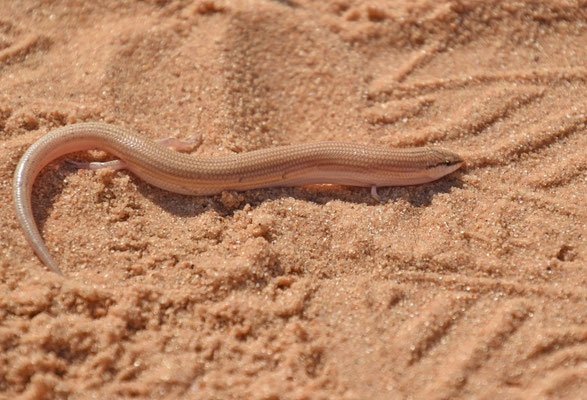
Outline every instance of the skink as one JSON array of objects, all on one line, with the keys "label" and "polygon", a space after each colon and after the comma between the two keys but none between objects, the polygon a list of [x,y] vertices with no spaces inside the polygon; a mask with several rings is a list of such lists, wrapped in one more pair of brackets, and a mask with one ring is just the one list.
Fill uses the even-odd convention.
[{"label": "skink", "polygon": [[14,175],[13,188],[13,199],[17,217],[28,241],[41,261],[57,273],[62,274],[44,243],[34,220],[31,201],[32,187],[37,174],[50,162],[68,153],[94,149],[104,150],[121,159],[125,167],[150,184],[172,192],[193,195],[214,195],[228,190],[241,191],[258,188],[276,187],[323,183],[370,187],[375,197],[377,187],[421,184],[436,180],[458,169],[464,163],[459,155],[442,149],[428,148],[394,149],[340,142],[319,142],[284,146],[219,157],[196,156],[180,153],[141,136],[129,129],[108,124],[91,122],[64,126],[44,135],[27,150],[19,162]]}]

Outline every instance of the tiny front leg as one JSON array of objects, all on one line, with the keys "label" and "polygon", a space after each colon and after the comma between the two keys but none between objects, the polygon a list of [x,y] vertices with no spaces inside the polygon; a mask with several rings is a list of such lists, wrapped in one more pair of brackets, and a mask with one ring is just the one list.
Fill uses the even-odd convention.
[{"label": "tiny front leg", "polygon": [[382,200],[380,196],[378,195],[377,191],[377,187],[374,183],[371,187],[371,194],[372,198],[379,202],[382,202]]}]

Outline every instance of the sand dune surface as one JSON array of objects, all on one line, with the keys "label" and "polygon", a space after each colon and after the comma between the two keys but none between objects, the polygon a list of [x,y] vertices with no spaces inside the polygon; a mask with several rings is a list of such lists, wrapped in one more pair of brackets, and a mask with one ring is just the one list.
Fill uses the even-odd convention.
[{"label": "sand dune surface", "polygon": [[[366,0],[285,0],[1,1],[0,6],[0,259],[0,399],[579,399],[587,393],[587,7],[586,1]],[[83,121],[101,121],[129,127],[150,138],[197,136],[196,155],[223,155],[294,143],[331,139],[391,147],[440,146],[462,154],[467,166],[441,180],[416,187],[380,188],[381,203],[374,200],[365,188],[321,185],[256,190],[203,197],[182,196],[154,188],[127,171],[80,171],[62,159],[48,165],[37,178],[33,193],[36,223],[65,276],[47,271],[26,242],[12,207],[12,177],[19,158],[34,141],[56,127]],[[94,150],[64,158],[106,160],[109,154]]]}]

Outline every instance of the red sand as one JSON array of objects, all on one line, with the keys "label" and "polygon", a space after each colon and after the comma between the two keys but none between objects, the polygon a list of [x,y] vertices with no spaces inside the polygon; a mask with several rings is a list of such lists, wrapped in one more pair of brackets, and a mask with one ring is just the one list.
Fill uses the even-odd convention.
[{"label": "red sand", "polygon": [[[0,399],[199,399],[222,398],[281,399],[522,399],[531,398],[576,399],[587,392],[587,151],[587,4],[583,1],[305,1],[12,1],[0,3],[0,195],[4,205],[0,213]],[[45,270],[25,241],[10,204],[12,172],[25,149],[50,129],[79,121],[103,121],[128,126],[154,138],[202,136],[198,154],[221,154],[316,140],[342,140],[386,146],[440,145],[466,156],[467,167],[436,183],[415,187],[381,189],[382,205],[372,200],[367,189],[326,185],[255,191],[202,198],[177,195],[154,188],[125,171],[78,171],[61,161],[50,165],[38,178],[34,193],[36,220],[49,247],[66,276],[62,278]]]}]

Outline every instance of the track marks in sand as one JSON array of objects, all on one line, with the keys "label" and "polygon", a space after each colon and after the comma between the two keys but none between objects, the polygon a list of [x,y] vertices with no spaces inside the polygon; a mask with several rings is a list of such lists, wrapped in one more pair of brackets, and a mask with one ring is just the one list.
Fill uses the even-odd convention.
[{"label": "track marks in sand", "polygon": [[506,343],[511,336],[519,330],[531,313],[531,309],[527,302],[520,300],[512,300],[501,304],[485,322],[477,329],[475,334],[470,335],[451,352],[443,363],[442,374],[437,374],[437,378],[427,389],[422,392],[422,398],[433,399],[448,399],[456,397],[474,373]]},{"label": "track marks in sand", "polygon": [[509,367],[501,372],[501,379],[512,387],[527,388],[520,393],[521,398],[564,398],[560,394],[567,392],[566,398],[577,398],[581,396],[569,396],[568,392],[573,392],[580,389],[585,384],[587,353],[587,330],[583,327],[571,323],[562,325],[555,328],[538,329],[530,323],[522,332],[518,340],[526,345],[519,350],[518,357],[510,358]]},{"label": "track marks in sand", "polygon": [[[455,140],[465,138],[473,138],[481,134],[498,122],[517,112],[521,112],[525,107],[537,101],[544,95],[544,91],[530,87],[523,89],[488,89],[483,97],[472,99],[471,103],[465,101],[459,109],[457,117],[448,117],[441,123],[407,133],[401,137],[385,136],[382,139],[391,141],[395,145],[424,145],[431,142]],[[433,96],[428,96],[428,106],[437,100]]]},{"label": "track marks in sand", "polygon": [[587,171],[587,152],[584,151],[587,147],[587,135],[577,135],[577,143],[573,146],[567,146],[568,150],[566,155],[560,159],[557,159],[542,169],[540,174],[535,174],[526,178],[523,182],[531,187],[540,188],[544,189],[558,187],[566,185],[577,179],[586,180],[585,175]]},{"label": "track marks in sand", "polygon": [[368,122],[372,124],[392,124],[401,120],[419,115],[421,113],[434,102],[433,98],[424,96],[411,99],[407,99],[378,103],[375,104],[364,111],[364,115]]},{"label": "track marks in sand", "polygon": [[398,355],[400,364],[404,367],[408,367],[417,362],[428,354],[435,346],[442,345],[443,338],[446,338],[447,333],[466,311],[474,301],[475,297],[466,293],[453,292],[448,294],[444,293],[437,295],[431,303],[431,305],[413,318],[406,321],[399,329],[394,339],[394,346]]},{"label": "track marks in sand", "polygon": [[533,85],[553,88],[553,87],[571,83],[587,83],[587,68],[579,67],[566,68],[537,69],[502,72],[479,72],[464,76],[458,76],[447,78],[436,78],[425,80],[421,80],[411,83],[399,83],[394,79],[384,75],[375,79],[370,83],[367,94],[369,99],[376,101],[384,101],[392,98],[397,99],[428,95],[444,91],[461,89],[465,88],[469,90],[487,87],[496,84],[506,83],[516,85]]},{"label": "track marks in sand", "polygon": [[[555,293],[555,287],[547,294],[538,285],[534,288],[523,282],[512,282],[509,286],[499,280],[490,279],[466,280],[461,275],[443,276],[436,274],[399,274],[395,272],[392,287],[379,276],[360,276],[321,280],[317,296],[307,303],[306,315],[317,323],[317,327],[337,326],[326,345],[321,362],[324,371],[336,371],[335,365],[355,368],[356,374],[350,379],[360,382],[356,388],[362,395],[388,390],[398,398],[454,399],[463,398],[488,385],[505,388],[505,398],[531,398],[531,394],[560,389],[561,382],[568,382],[574,389],[580,380],[569,366],[580,366],[585,357],[586,331],[578,325],[580,314],[575,321],[560,321],[557,316],[557,298],[576,303],[587,298],[587,293]],[[349,377],[335,374],[329,377],[341,387],[348,384]],[[545,322],[553,327],[552,320],[560,322],[559,328],[541,329]],[[375,381],[369,379],[377,371],[383,372],[384,379]],[[438,276],[434,282],[424,279],[433,275]],[[453,280],[460,284],[442,285]],[[356,290],[345,291],[348,284]],[[329,348],[337,348],[341,352],[331,352]],[[323,298],[323,292],[328,293],[328,301]],[[364,318],[371,322],[365,325]]]},{"label": "track marks in sand", "polygon": [[0,19],[0,68],[11,64],[23,62],[31,55],[37,52],[45,50],[50,47],[52,42],[49,37],[43,34],[32,32],[24,32],[9,21]]},{"label": "track marks in sand", "polygon": [[[587,361],[587,329],[575,327],[562,327],[555,329],[550,329],[537,336],[528,337],[528,349],[525,358],[526,362],[530,364],[541,358],[550,358],[549,369],[580,363],[582,361]],[[575,363],[570,362],[574,359]],[[568,350],[574,350],[569,352]]]},{"label": "track marks in sand", "polygon": [[567,368],[555,372],[542,380],[538,389],[529,394],[528,398],[576,399],[580,398],[584,395],[587,384],[587,365],[585,363],[574,368]]},{"label": "track marks in sand", "polygon": [[577,132],[585,129],[587,122],[587,114],[579,113],[571,114],[563,112],[548,119],[541,124],[522,130],[509,136],[507,140],[503,140],[498,144],[485,150],[476,152],[476,157],[468,162],[468,167],[482,167],[508,164],[522,154],[535,152],[549,145],[558,140],[561,140]]},{"label": "track marks in sand", "polygon": [[[422,297],[407,289],[414,286],[400,283],[396,288],[401,294],[394,306],[375,309],[369,307],[379,328],[372,332],[368,327],[342,324],[340,335],[352,343],[359,339],[371,344],[370,352],[354,354],[352,345],[346,362],[363,364],[367,369],[388,370],[388,379],[383,385],[393,388],[398,396],[432,399],[444,399],[461,398],[488,384],[502,385],[507,388],[510,398],[525,397],[531,394],[560,388],[560,383],[566,381],[574,388],[581,379],[569,366],[580,366],[585,357],[586,331],[569,321],[568,325],[546,331],[546,335],[537,335],[545,314],[552,315],[554,309],[543,308],[531,299],[540,293],[508,291],[496,295],[496,290],[468,290],[431,285],[426,296]],[[335,317],[349,322],[355,313],[360,314],[369,311],[362,309],[349,310],[346,317]],[[377,359],[380,354],[386,354],[387,363],[379,365]],[[389,318],[395,315],[403,315],[402,319],[389,324]],[[333,360],[325,358],[326,368]],[[545,368],[532,366],[537,362]],[[475,282],[467,282],[474,288]],[[488,381],[486,376],[491,376],[493,380]]]}]

